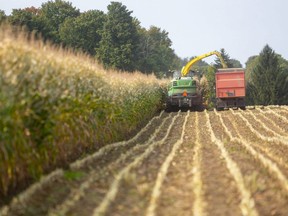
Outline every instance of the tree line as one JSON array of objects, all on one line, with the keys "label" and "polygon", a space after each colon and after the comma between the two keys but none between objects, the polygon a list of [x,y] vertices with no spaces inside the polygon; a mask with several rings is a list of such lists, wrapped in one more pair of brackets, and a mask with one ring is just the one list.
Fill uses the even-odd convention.
[{"label": "tree line", "polygon": [[168,32],[156,26],[152,26],[148,29],[142,27],[139,20],[132,16],[132,11],[129,11],[126,6],[119,2],[111,2],[107,8],[107,14],[99,10],[90,10],[82,13],[69,2],[63,0],[47,1],[39,8],[31,7],[23,9],[13,9],[11,15],[6,16],[4,11],[0,11],[0,22],[6,21],[13,26],[24,26],[29,32],[33,32],[36,36],[53,43],[84,52],[94,57],[103,64],[106,69],[110,68],[122,71],[140,71],[147,74],[154,72],[160,78],[165,72],[180,67],[181,63],[181,59],[177,56],[172,48],[172,42],[168,36]]},{"label": "tree line", "polygon": [[[0,10],[0,22],[7,22],[14,26],[24,26],[29,32],[33,32],[34,35],[47,41],[80,51],[94,57],[108,69],[110,68],[122,71],[140,71],[147,74],[155,73],[157,77],[163,77],[169,71],[179,70],[190,60],[187,58],[182,59],[176,55],[172,47],[172,42],[169,37],[168,32],[156,26],[152,26],[148,29],[142,27],[140,21],[136,18],[132,16],[132,11],[129,11],[126,6],[119,2],[111,2],[107,8],[107,14],[99,10],[90,10],[82,13],[69,2],[62,0],[56,0],[43,3],[40,8],[31,7],[23,9],[13,9],[11,15],[6,16],[5,12]],[[275,52],[269,45],[266,45],[259,55],[250,57],[246,63],[246,84],[247,94],[246,101],[248,105],[260,104],[264,105],[275,104],[288,104],[288,61]],[[198,71],[202,76],[205,75],[209,85],[209,90],[212,100],[215,95],[214,91],[215,85],[215,70],[222,67],[220,60],[216,58],[215,63],[209,65],[205,61],[201,61],[194,66],[194,70]],[[238,68],[243,66],[238,60],[231,58],[224,48],[220,51],[228,67]]]}]

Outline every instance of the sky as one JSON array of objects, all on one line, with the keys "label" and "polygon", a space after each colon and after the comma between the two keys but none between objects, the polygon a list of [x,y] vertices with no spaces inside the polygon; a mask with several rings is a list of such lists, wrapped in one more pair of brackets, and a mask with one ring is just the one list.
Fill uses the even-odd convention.
[{"label": "sky", "polygon": [[[173,43],[172,47],[177,55],[182,58],[200,55],[212,51],[224,48],[231,58],[239,60],[244,66],[249,57],[254,55],[258,55],[267,43],[276,52],[288,60],[288,30],[287,26],[288,16],[288,0],[199,0],[119,0],[129,11],[133,11],[132,16],[137,18],[141,22],[141,26],[147,28],[151,26],[156,26],[169,33],[169,37]],[[6,15],[10,14],[12,10],[31,6],[38,7],[48,0],[0,0],[0,9],[5,11]],[[82,12],[94,9],[101,10],[107,13],[107,7],[111,1],[107,0],[91,1],[93,0],[69,0],[74,7],[78,8]],[[204,61],[210,63],[215,59],[210,57]]]}]

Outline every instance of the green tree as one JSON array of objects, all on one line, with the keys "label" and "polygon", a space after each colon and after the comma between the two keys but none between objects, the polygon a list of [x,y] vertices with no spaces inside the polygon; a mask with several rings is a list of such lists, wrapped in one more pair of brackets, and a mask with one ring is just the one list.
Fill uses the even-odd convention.
[{"label": "green tree", "polygon": [[131,17],[132,12],[127,9],[122,3],[118,2],[112,2],[108,7],[108,11],[101,36],[100,46],[96,49],[97,57],[103,64],[106,68],[110,68],[109,67],[125,71],[131,71],[135,70],[135,66],[137,58],[136,52],[139,39],[136,26],[132,16]]},{"label": "green tree", "polygon": [[75,18],[67,18],[61,26],[59,31],[61,42],[66,45],[74,48],[79,49],[90,54],[94,56],[96,53],[96,48],[99,48],[99,45],[101,38],[100,32],[102,32],[105,19],[105,15],[102,11],[96,10],[91,10],[86,12]]},{"label": "green tree", "polygon": [[243,67],[240,61],[235,59],[230,59],[231,65],[232,63],[232,68],[242,68]]},{"label": "green tree", "polygon": [[[230,62],[229,64],[230,60],[230,57],[228,53],[227,54],[224,48],[221,48],[220,51],[220,53],[222,57],[228,68],[232,67],[231,66]],[[219,68],[223,68],[222,64],[219,58],[217,57],[215,60],[214,67]]]},{"label": "green tree", "polygon": [[160,76],[164,73],[170,70],[174,70],[175,68],[179,68],[180,63],[180,59],[176,55],[171,47],[172,42],[168,36],[168,32],[157,27],[152,26],[147,30],[143,28],[140,30],[140,34],[139,57],[138,70],[139,70],[145,73],[150,73],[154,72]]},{"label": "green tree", "polygon": [[0,10],[0,24],[5,21],[7,17],[4,11],[2,10]]},{"label": "green tree", "polygon": [[254,69],[258,64],[259,58],[259,56],[255,55],[257,56],[252,56],[248,58],[247,62],[245,63],[246,65],[245,73],[246,87],[246,96],[245,101],[247,105],[254,105],[254,101],[253,96],[252,94],[254,90],[253,88],[254,88],[251,81],[251,75]]},{"label": "green tree", "polygon": [[[242,68],[242,66],[240,62],[241,61],[239,61],[235,59],[231,59],[229,55],[225,50],[223,47],[221,50],[220,48],[220,52],[222,56],[222,57],[228,68]],[[217,57],[215,61],[214,67],[218,68],[222,68],[223,67],[219,58]]]},{"label": "green tree", "polygon": [[39,17],[42,23],[44,23],[45,28],[41,30],[43,35],[45,39],[47,39],[51,40],[56,43],[60,43],[61,41],[59,33],[60,26],[62,25],[67,18],[71,18],[76,17],[80,15],[80,11],[74,7],[70,4],[72,3],[61,0],[57,0],[53,1],[49,1],[41,5],[41,12]]},{"label": "green tree", "polygon": [[173,61],[169,64],[171,64],[169,68],[172,68],[169,70],[181,70],[181,69],[183,65],[183,61],[173,50]]},{"label": "green tree", "polygon": [[287,95],[288,89],[288,70],[287,68],[283,68],[283,70],[279,72],[279,74],[276,79],[276,92],[277,100],[276,104],[281,105],[288,105],[288,93]]},{"label": "green tree", "polygon": [[260,56],[257,55],[249,57],[246,63],[245,62],[246,67],[245,72],[245,78],[248,83],[250,80],[250,76],[253,70],[256,66],[258,63],[259,57]]},{"label": "green tree", "polygon": [[283,69],[288,69],[288,61],[282,57],[282,56],[278,54],[279,64],[280,62],[281,67],[285,68]]},{"label": "green tree", "polygon": [[30,8],[20,9],[13,9],[11,14],[8,18],[9,23],[13,25],[21,26],[25,26],[26,27],[28,31],[32,32],[33,31],[37,32],[41,31],[43,25],[42,25],[40,20],[39,19],[39,15],[40,11],[38,8],[32,7],[28,7]]},{"label": "green tree", "polygon": [[282,105],[288,105],[288,93],[287,95],[288,89],[288,61],[278,54],[278,58],[280,66],[282,69],[278,76],[276,81],[277,87],[277,100],[278,98],[277,104]]},{"label": "green tree", "polygon": [[267,105],[276,104],[282,104],[287,103],[287,96],[286,96],[288,89],[288,76],[287,69],[280,65],[279,57],[270,47],[269,45],[266,45],[261,52],[258,59],[257,63],[253,69],[250,75],[249,86],[249,93],[250,97],[255,104]]}]

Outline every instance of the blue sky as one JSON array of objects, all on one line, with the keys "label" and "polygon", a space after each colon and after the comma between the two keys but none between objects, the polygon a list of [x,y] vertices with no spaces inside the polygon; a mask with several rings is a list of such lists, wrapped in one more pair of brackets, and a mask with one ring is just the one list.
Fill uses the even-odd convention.
[{"label": "blue sky", "polygon": [[[207,52],[224,48],[231,57],[239,60],[243,65],[250,56],[259,54],[259,53],[267,43],[279,54],[288,60],[288,30],[287,26],[288,16],[287,10],[288,6],[288,0],[224,0],[176,0],[123,0],[121,1],[129,10],[133,11],[132,16],[136,17],[140,21],[142,26],[148,28],[152,25],[154,25],[169,32],[169,36],[173,43],[173,48],[178,56],[183,57],[188,57],[202,54]],[[8,1],[0,0],[0,8],[9,14],[12,9],[29,7],[30,6],[40,7],[45,0],[10,0]],[[82,11],[86,11],[92,9],[97,9],[107,12],[106,6],[110,4],[110,0],[93,1],[89,0],[85,1],[70,0],[74,7],[78,8]],[[213,61],[215,57],[211,57],[205,60],[209,63]]]}]

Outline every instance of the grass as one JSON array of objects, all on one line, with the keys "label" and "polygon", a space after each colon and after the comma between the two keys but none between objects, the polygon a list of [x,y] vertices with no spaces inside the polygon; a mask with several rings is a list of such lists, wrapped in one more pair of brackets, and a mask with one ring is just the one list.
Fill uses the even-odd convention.
[{"label": "grass", "polygon": [[68,171],[70,170],[64,172],[64,178],[69,181],[80,180],[85,176],[85,173],[81,172],[77,171],[79,172],[73,171]]},{"label": "grass", "polygon": [[156,111],[160,109],[163,92],[162,83],[153,76],[147,76],[140,73],[120,73],[113,71],[105,71],[100,64],[84,55],[54,47],[37,40],[21,31],[17,31],[7,26],[0,26],[0,124],[0,197],[4,197],[21,186],[25,186],[33,180],[37,179],[44,173],[58,166],[63,166],[82,155],[86,152],[97,149],[106,144],[125,139],[129,136],[154,115]]}]

